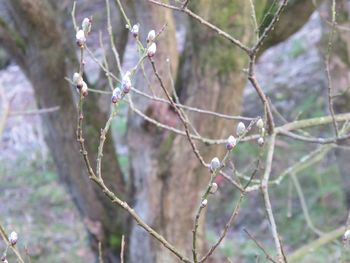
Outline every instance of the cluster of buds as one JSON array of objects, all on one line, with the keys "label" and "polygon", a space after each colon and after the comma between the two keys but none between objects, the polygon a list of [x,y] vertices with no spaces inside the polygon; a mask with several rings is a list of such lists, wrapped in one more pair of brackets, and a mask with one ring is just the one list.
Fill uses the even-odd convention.
[{"label": "cluster of buds", "polygon": [[80,91],[85,98],[88,94],[88,87],[86,83],[83,79],[81,75],[79,73],[75,72],[73,75],[73,83],[76,87],[79,93],[80,93]]},{"label": "cluster of buds", "polygon": [[76,34],[76,41],[77,45],[81,48],[84,48],[86,42],[86,38],[88,34],[89,34],[91,30],[92,20],[91,18],[84,18],[82,24],[82,29],[79,29]]},{"label": "cluster of buds", "polygon": [[228,137],[226,144],[226,149],[230,151],[231,150],[233,149],[237,142],[237,141],[235,137],[231,135],[231,136]]},{"label": "cluster of buds", "polygon": [[9,236],[8,238],[10,243],[12,246],[16,245],[16,244],[18,240],[18,236],[16,232],[12,231]]},{"label": "cluster of buds", "polygon": [[216,171],[216,170],[220,168],[221,164],[219,159],[216,157],[214,158],[213,158],[210,164],[210,170],[212,173]]},{"label": "cluster of buds", "polygon": [[113,90],[112,96],[111,99],[112,103],[116,104],[118,102],[127,94],[129,93],[132,88],[132,84],[130,76],[131,74],[128,70],[123,76],[121,88],[117,87]]},{"label": "cluster of buds", "polygon": [[245,124],[243,122],[239,122],[237,126],[236,131],[237,136],[240,136],[244,134],[246,130]]},{"label": "cluster of buds", "polygon": [[154,41],[156,37],[156,33],[155,30],[150,30],[152,31],[149,31],[147,38],[148,47],[147,49],[147,53],[148,57],[153,57],[155,55],[157,48],[156,43]]},{"label": "cluster of buds", "polygon": [[264,136],[265,132],[264,123],[262,119],[260,117],[256,124],[257,128],[259,129],[260,135],[260,136],[257,141],[259,146],[263,146],[264,144]]}]

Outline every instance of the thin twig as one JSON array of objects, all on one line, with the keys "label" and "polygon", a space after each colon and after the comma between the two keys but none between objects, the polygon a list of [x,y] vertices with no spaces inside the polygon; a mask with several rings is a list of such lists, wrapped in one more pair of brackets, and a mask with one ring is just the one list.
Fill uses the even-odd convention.
[{"label": "thin twig", "polygon": [[243,229],[244,232],[248,235],[250,239],[254,241],[254,242],[262,251],[265,255],[268,260],[274,263],[277,263],[269,254],[264,248],[257,240],[256,238],[249,233],[247,229]]},{"label": "thin twig", "polygon": [[265,206],[266,212],[270,223],[271,231],[275,244],[277,255],[278,262],[284,262],[284,259],[282,251],[282,247],[280,242],[278,233],[277,228],[274,217],[270,200],[268,189],[268,185],[269,179],[271,172],[273,157],[275,145],[275,140],[276,134],[271,134],[270,138],[265,166],[265,171],[261,184],[261,192],[262,190]]},{"label": "thin twig", "polygon": [[113,34],[113,30],[111,21],[110,10],[110,5],[109,0],[106,0],[107,17],[107,21],[108,25],[107,28],[110,40],[111,48],[113,52],[117,65],[119,71],[121,75],[124,75],[121,64],[120,59],[120,57],[115,45]]},{"label": "thin twig", "polygon": [[59,106],[55,106],[55,107],[46,108],[33,110],[19,111],[10,111],[8,114],[9,117],[17,116],[32,115],[37,115],[49,113],[54,112],[59,110],[60,108]]},{"label": "thin twig", "polygon": [[332,88],[333,90],[332,83],[332,78],[330,72],[330,60],[331,56],[333,39],[335,31],[336,19],[336,1],[332,0],[332,20],[331,31],[329,36],[327,49],[326,62],[326,72],[328,83],[328,105],[330,113],[332,118],[332,122],[334,130],[336,137],[340,136],[339,135],[339,128],[337,123],[335,119],[335,114],[334,110],[333,101]]},{"label": "thin twig", "polygon": [[204,19],[187,8],[182,8],[152,0],[147,0],[150,2],[159,6],[160,6],[177,11],[183,12],[192,18],[214,31],[220,36],[224,37],[225,38],[248,54],[250,53],[250,49],[241,42],[216,26],[210,23]]},{"label": "thin twig", "polygon": [[308,227],[319,236],[322,236],[324,233],[314,226],[313,222],[308,211],[308,210],[306,202],[301,186],[297,177],[295,173],[291,173],[291,178],[297,191],[302,209],[303,212],[307,223]]},{"label": "thin twig", "polygon": [[120,260],[121,263],[124,263],[124,254],[125,242],[125,238],[123,234],[122,236],[121,245]]},{"label": "thin twig", "polygon": [[100,240],[98,243],[98,251],[99,259],[99,263],[104,263],[103,256],[102,246],[102,242]]},{"label": "thin twig", "polygon": [[220,244],[225,237],[228,231],[228,230],[235,220],[236,216],[237,217],[242,201],[243,201],[244,193],[241,193],[238,201],[229,219],[225,225],[223,230],[219,238],[215,244],[213,245],[212,246],[206,254],[199,262],[201,263],[206,261],[212,254],[215,250]]},{"label": "thin twig", "polygon": [[0,235],[4,242],[5,242],[6,246],[11,248],[11,249],[15,254],[17,258],[18,262],[23,263],[24,263],[24,261],[16,245],[12,245],[9,240],[5,230],[4,229],[0,223]]},{"label": "thin twig", "polygon": [[154,62],[150,57],[151,66],[152,64],[153,71],[157,78],[163,91],[179,117],[185,129],[185,132],[190,144],[195,155],[203,166],[207,167],[208,165],[204,160],[200,153],[199,152],[196,145],[192,139],[188,126],[188,120],[181,109],[177,107],[171,96],[164,85],[163,81],[161,77],[158,72]]}]

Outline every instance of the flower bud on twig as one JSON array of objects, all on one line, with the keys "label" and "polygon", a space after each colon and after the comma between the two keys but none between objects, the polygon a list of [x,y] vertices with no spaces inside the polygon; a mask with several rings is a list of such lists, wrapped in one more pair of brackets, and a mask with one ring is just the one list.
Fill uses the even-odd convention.
[{"label": "flower bud on twig", "polygon": [[79,91],[82,88],[83,84],[83,80],[80,74],[76,72],[73,75],[73,83]]},{"label": "flower bud on twig", "polygon": [[262,129],[264,127],[264,123],[262,119],[260,117],[256,124],[256,126],[260,129]]},{"label": "flower bud on twig", "polygon": [[201,203],[201,208],[202,208],[206,207],[208,202],[207,199],[204,199]]},{"label": "flower bud on twig", "polygon": [[233,148],[236,144],[236,142],[237,142],[235,137],[231,135],[231,136],[228,137],[226,145],[227,150],[232,150]]},{"label": "flower bud on twig", "polygon": [[349,242],[350,234],[350,230],[348,229],[347,229],[344,234],[342,240],[343,238],[343,242],[345,243],[348,243]]},{"label": "flower bud on twig", "polygon": [[76,41],[77,45],[81,48],[83,48],[86,42],[86,39],[85,34],[83,30],[78,30],[76,34]]},{"label": "flower bud on twig", "polygon": [[210,192],[211,194],[215,194],[216,193],[218,189],[218,186],[214,181],[211,186]]},{"label": "flower bud on twig", "polygon": [[118,87],[116,87],[113,91],[112,97],[111,99],[112,103],[116,104],[117,102],[121,100],[122,96],[122,92],[120,88]]},{"label": "flower bud on twig", "polygon": [[122,90],[124,94],[125,94],[129,93],[130,89],[131,89],[132,85],[130,77],[130,73],[128,70],[123,77],[122,84]]},{"label": "flower bud on twig", "polygon": [[264,144],[264,138],[263,137],[259,137],[257,141],[259,146],[263,146]]},{"label": "flower bud on twig", "polygon": [[149,57],[153,57],[155,55],[157,47],[156,48],[156,43],[153,42],[148,48],[147,53],[147,54]]},{"label": "flower bud on twig", "polygon": [[88,35],[91,31],[92,19],[90,18],[84,18],[82,22],[82,30],[84,31],[85,35]]},{"label": "flower bud on twig", "polygon": [[0,260],[3,262],[5,262],[5,259],[7,262],[6,257],[6,255],[4,251],[4,254],[1,256]]},{"label": "flower bud on twig", "polygon": [[13,246],[17,243],[18,239],[18,236],[16,232],[14,231],[12,231],[9,236],[8,238],[11,245]]},{"label": "flower bud on twig", "polygon": [[243,122],[239,122],[236,129],[236,134],[239,136],[243,135],[246,129],[245,124]]},{"label": "flower bud on twig", "polygon": [[147,38],[147,43],[149,43],[153,42],[156,36],[156,34],[155,30],[150,30],[152,31],[149,31]]},{"label": "flower bud on twig", "polygon": [[210,171],[213,172],[217,170],[219,167],[220,169],[220,160],[216,157],[214,158],[213,158],[210,164]]},{"label": "flower bud on twig", "polygon": [[131,32],[135,38],[138,36],[139,32],[139,24],[135,24],[135,26],[134,24],[131,30]]},{"label": "flower bud on twig", "polygon": [[85,98],[88,94],[88,87],[85,81],[84,80],[82,85],[81,92],[82,94]]}]

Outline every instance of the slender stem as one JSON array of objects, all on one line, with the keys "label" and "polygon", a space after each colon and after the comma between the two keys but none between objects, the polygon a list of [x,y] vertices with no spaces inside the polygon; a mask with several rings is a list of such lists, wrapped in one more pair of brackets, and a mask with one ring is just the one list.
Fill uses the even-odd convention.
[{"label": "slender stem", "polygon": [[238,214],[242,200],[243,202],[244,193],[241,193],[238,201],[229,219],[225,225],[223,230],[219,238],[215,244],[213,245],[212,246],[206,254],[199,262],[201,263],[206,261],[212,254],[215,250],[220,244],[225,237],[230,227],[235,220]]},{"label": "slender stem", "polygon": [[337,123],[335,119],[335,115],[333,103],[333,97],[332,88],[333,90],[332,82],[332,78],[330,72],[330,61],[332,49],[332,45],[335,31],[336,19],[336,1],[332,0],[332,7],[331,11],[332,11],[331,31],[329,36],[327,49],[326,60],[326,72],[328,83],[328,105],[330,113],[332,118],[332,122],[334,130],[336,137],[340,136],[339,135],[339,128]]},{"label": "slender stem", "polygon": [[269,254],[264,248],[256,239],[256,238],[249,233],[248,230],[244,229],[245,233],[249,236],[249,238],[253,240],[254,242],[263,252],[268,260],[274,263],[278,263],[273,259],[273,257],[269,255]]},{"label": "slender stem", "polygon": [[183,12],[192,18],[214,31],[220,36],[224,37],[225,38],[248,54],[250,53],[250,49],[241,42],[216,26],[210,23],[198,15],[194,13],[187,8],[183,8],[159,2],[155,0],[147,0],[150,2],[159,6],[160,6],[177,11]]},{"label": "slender stem", "polygon": [[270,137],[269,145],[268,146],[268,151],[265,166],[265,172],[262,179],[261,188],[263,195],[266,210],[268,218],[270,223],[271,231],[275,244],[277,255],[278,262],[282,263],[285,261],[284,260],[281,243],[280,242],[278,233],[277,228],[274,217],[270,200],[268,189],[268,185],[269,179],[271,172],[273,158],[275,145],[275,140],[276,134],[272,134]]}]

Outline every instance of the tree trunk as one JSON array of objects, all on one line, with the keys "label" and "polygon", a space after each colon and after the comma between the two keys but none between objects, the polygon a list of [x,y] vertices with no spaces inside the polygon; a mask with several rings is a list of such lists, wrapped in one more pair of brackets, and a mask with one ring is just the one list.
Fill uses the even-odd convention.
[{"label": "tree trunk", "polygon": [[[12,0],[1,3],[1,8],[6,8],[8,17],[3,17],[4,20],[10,21],[11,27],[2,22],[0,28],[0,44],[3,45],[21,67],[32,84],[35,92],[38,108],[61,107],[58,111],[42,115],[46,141],[53,157],[60,179],[64,182],[80,212],[90,234],[91,245],[97,254],[97,241],[101,241],[104,248],[105,262],[118,262],[121,235],[126,232],[125,214],[120,214],[120,210],[116,208],[90,180],[81,156],[76,138],[77,111],[74,96],[75,91],[63,77],[72,75],[72,69],[78,66],[74,51],[77,47],[68,39],[74,39],[74,33],[64,29],[60,20],[63,16],[57,14],[48,1],[30,0]],[[88,147],[91,159],[95,158],[99,133],[108,117],[98,108],[91,94],[86,98],[87,110],[85,114],[87,123],[85,127],[86,132],[85,137],[88,143]],[[108,137],[104,153],[103,171],[105,183],[120,196],[125,194],[122,177],[111,138]]]},{"label": "tree trunk", "polygon": [[[194,218],[194,212],[198,208],[201,194],[209,179],[209,172],[200,165],[193,152],[187,139],[156,128],[138,117],[131,115],[129,119],[128,141],[131,148],[132,167],[135,183],[135,210],[141,214],[144,219],[174,245],[184,252],[188,257],[192,257],[192,233]],[[241,95],[246,82],[242,69],[247,66],[248,57],[241,51],[234,47],[227,41],[195,21],[189,21],[185,49],[178,79],[181,99],[185,104],[229,114],[236,114],[240,111]],[[251,41],[254,31],[251,25],[249,5],[247,1],[232,1],[216,0],[214,1],[193,1],[192,8],[207,19],[245,42]],[[165,58],[169,57],[173,67],[176,67],[176,49],[173,29],[173,22],[168,10],[161,8],[139,3],[135,7],[149,16],[139,21],[146,32],[154,27],[158,29],[167,21],[168,27],[166,33],[171,35],[161,37],[157,44],[163,49],[156,53],[156,64],[158,69],[166,69],[164,62]],[[155,242],[142,230],[135,227],[132,232],[130,247],[132,262],[179,262],[166,249]],[[202,115],[189,114],[190,119],[201,134],[210,137],[228,136],[233,133],[234,123],[212,118]],[[183,128],[173,111],[166,106],[140,99],[136,105],[149,115],[158,120]],[[218,147],[208,147],[197,143],[207,162],[215,155],[220,155]],[[199,251],[203,252],[205,240],[202,222],[199,237]],[[170,93],[171,90],[167,74],[161,72],[167,88]],[[152,81],[159,92],[159,83]],[[135,87],[142,89],[141,80]]]},{"label": "tree trunk", "polygon": [[[162,202],[162,196],[164,191],[163,184],[164,171],[168,168],[166,164],[158,161],[162,153],[162,142],[168,133],[153,126],[147,123],[140,117],[135,114],[129,114],[128,123],[128,132],[127,136],[130,153],[131,173],[133,178],[134,190],[134,208],[146,222],[162,234],[164,234],[164,226],[162,220],[162,216],[164,208]],[[175,76],[178,63],[178,54],[176,45],[174,20],[171,12],[157,7],[142,0],[136,0],[135,7],[137,20],[140,24],[140,39],[144,43],[149,30],[155,29],[157,32],[166,24],[166,30],[161,34],[157,43],[157,52],[154,59],[160,73],[166,84],[168,89],[170,86],[168,67],[165,60],[169,57],[172,70],[172,75]],[[129,245],[130,262],[171,262],[175,258],[168,259],[170,253],[151,238],[149,235],[134,222],[133,222]],[[175,115],[167,105],[153,102],[137,95],[132,94],[132,96],[135,106],[146,114],[156,119],[170,123],[177,119]],[[136,87],[145,92],[151,93],[151,88],[155,92],[157,96],[164,97],[162,92],[150,66],[149,61],[145,60],[145,72],[149,79],[149,83],[144,79],[141,73],[136,76]]]}]

